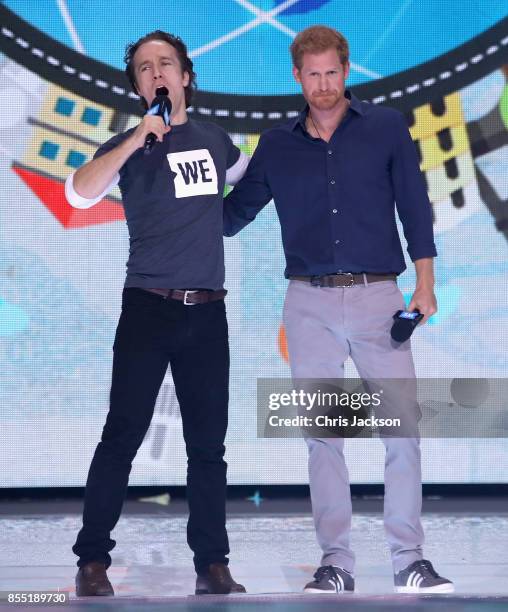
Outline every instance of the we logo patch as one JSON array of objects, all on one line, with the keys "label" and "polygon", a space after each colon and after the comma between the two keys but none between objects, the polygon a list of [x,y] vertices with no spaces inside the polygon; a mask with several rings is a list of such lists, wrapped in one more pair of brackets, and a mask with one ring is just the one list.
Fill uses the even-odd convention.
[{"label": "we logo patch", "polygon": [[213,160],[207,148],[197,150],[169,153],[167,157],[171,169],[176,176],[174,177],[175,193],[176,198],[181,198],[199,195],[218,194],[217,173]]}]

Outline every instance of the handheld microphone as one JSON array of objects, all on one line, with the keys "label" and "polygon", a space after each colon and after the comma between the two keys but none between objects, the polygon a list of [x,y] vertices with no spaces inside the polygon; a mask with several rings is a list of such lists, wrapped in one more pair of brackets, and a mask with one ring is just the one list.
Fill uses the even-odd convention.
[{"label": "handheld microphone", "polygon": [[391,338],[397,342],[401,343],[409,339],[414,330],[420,321],[423,319],[424,315],[417,309],[412,312],[402,310],[398,310],[393,316],[394,322],[391,329]]},{"label": "handheld microphone", "polygon": [[[147,114],[161,116],[166,126],[170,125],[170,114],[172,109],[172,105],[168,95],[169,93],[167,88],[163,86],[156,88],[156,96],[152,102],[150,109],[147,112]],[[145,155],[150,153],[157,139],[156,135],[154,133],[150,133],[146,136],[143,149]]]}]

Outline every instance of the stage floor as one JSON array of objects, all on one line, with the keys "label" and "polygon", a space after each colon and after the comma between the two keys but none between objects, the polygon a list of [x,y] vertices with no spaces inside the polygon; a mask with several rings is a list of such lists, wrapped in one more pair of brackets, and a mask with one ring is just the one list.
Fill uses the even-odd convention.
[{"label": "stage floor", "polygon": [[[203,603],[211,610],[255,610],[270,603],[270,610],[314,610],[338,603],[336,596],[301,595],[301,591],[319,563],[320,554],[315,539],[312,518],[307,512],[270,512],[270,503],[246,513],[230,511],[228,526],[231,547],[230,566],[235,579],[246,586],[249,595],[229,597],[193,597],[195,577],[192,566],[192,557],[186,543],[186,519],[184,503],[178,503],[165,507],[150,503],[143,504],[130,502],[113,535],[117,542],[109,575],[117,596],[113,599],[76,599],[74,593],[75,557],[70,550],[81,522],[79,503],[52,513],[47,504],[0,504],[0,591],[69,591],[72,602],[63,608],[69,611],[87,606],[92,610],[161,610],[171,604],[171,610],[203,610]],[[391,567],[383,532],[382,515],[376,510],[356,512],[353,519],[352,545],[357,555],[355,595],[341,596],[353,610],[402,609],[476,610],[486,605],[490,609],[508,610],[508,548],[505,543],[508,530],[508,509],[500,504],[497,511],[484,512],[462,505],[459,511],[424,512],[423,519],[426,536],[425,556],[431,559],[439,573],[453,580],[456,588],[455,596],[418,597],[394,594]]]}]

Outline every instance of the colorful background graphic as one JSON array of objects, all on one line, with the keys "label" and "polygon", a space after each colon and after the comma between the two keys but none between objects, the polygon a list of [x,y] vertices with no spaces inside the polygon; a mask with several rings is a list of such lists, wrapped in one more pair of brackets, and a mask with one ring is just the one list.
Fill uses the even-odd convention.
[{"label": "colorful background graphic", "polygon": [[[292,78],[288,47],[294,34],[310,24],[325,23],[340,29],[350,40],[352,65],[350,85],[361,99],[394,106],[405,113],[432,200],[437,249],[436,271],[439,312],[425,327],[416,331],[413,347],[420,377],[506,377],[508,370],[508,20],[504,1],[367,0],[346,3],[335,0],[173,0],[149,6],[144,1],[10,0],[0,3],[0,471],[0,487],[82,485],[107,412],[113,338],[119,310],[129,240],[117,189],[94,208],[83,211],[72,209],[65,200],[62,186],[67,175],[89,159],[101,142],[139,122],[140,108],[121,71],[124,45],[157,27],[180,34],[194,58],[200,91],[190,112],[194,118],[218,121],[245,152],[252,153],[262,130],[296,114],[303,104]],[[232,364],[230,419],[227,454],[230,483],[306,483],[306,447],[300,440],[256,439],[256,378],[289,376],[280,321],[286,284],[278,221],[270,205],[251,226],[225,244]],[[508,445],[505,440],[423,440],[424,477],[427,482],[508,482]],[[169,371],[158,398],[154,420],[133,467],[131,484],[184,484],[186,463],[177,403]],[[347,445],[352,482],[381,482],[383,445],[356,440]],[[398,282],[408,301],[415,281],[411,266]]]}]

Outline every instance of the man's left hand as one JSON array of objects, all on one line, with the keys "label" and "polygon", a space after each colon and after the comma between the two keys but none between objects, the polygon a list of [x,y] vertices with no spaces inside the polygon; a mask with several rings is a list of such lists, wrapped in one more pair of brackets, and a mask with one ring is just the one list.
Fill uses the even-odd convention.
[{"label": "man's left hand", "polygon": [[428,319],[431,316],[437,312],[437,302],[436,297],[432,288],[429,288],[417,287],[408,306],[408,310],[411,311],[418,309],[424,316],[420,324],[424,324]]}]

